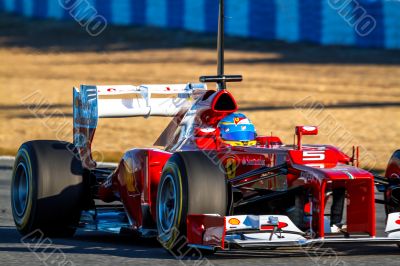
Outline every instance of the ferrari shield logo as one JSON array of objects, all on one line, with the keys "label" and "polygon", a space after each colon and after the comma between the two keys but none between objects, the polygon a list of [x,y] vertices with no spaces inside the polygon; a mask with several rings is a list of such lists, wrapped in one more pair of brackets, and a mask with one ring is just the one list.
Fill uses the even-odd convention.
[{"label": "ferrari shield logo", "polygon": [[235,158],[228,158],[225,163],[226,174],[228,179],[234,178],[236,176],[236,172],[237,164]]}]

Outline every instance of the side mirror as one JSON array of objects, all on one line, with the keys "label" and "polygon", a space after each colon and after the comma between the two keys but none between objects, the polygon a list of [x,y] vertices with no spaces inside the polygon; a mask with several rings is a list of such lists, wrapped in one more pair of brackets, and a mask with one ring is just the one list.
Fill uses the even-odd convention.
[{"label": "side mirror", "polygon": [[296,126],[295,131],[295,133],[297,137],[297,149],[300,150],[302,149],[302,142],[301,142],[303,134],[304,135],[317,135],[318,133],[318,127],[314,126]]},{"label": "side mirror", "polygon": [[296,126],[295,131],[296,135],[317,135],[318,133],[318,127],[314,126]]}]

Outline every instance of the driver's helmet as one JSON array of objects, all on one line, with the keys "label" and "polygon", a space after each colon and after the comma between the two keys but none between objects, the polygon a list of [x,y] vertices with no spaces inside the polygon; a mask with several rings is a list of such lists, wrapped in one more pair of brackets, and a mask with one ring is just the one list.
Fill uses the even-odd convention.
[{"label": "driver's helmet", "polygon": [[224,142],[233,146],[249,146],[256,145],[256,132],[255,127],[252,123],[244,114],[240,113],[233,113],[228,115],[221,120],[218,125],[220,132],[221,137]]}]

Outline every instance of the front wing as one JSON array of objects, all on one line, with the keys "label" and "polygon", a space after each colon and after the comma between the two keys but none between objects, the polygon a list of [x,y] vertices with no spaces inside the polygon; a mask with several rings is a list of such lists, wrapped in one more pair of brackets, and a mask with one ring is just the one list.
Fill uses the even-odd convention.
[{"label": "front wing", "polygon": [[331,244],[357,243],[374,244],[400,244],[400,213],[391,213],[388,217],[385,231],[387,235],[386,237],[376,237],[363,234],[352,235],[346,234],[330,234],[330,226],[326,226],[326,237],[313,238],[313,232],[306,233],[300,230],[287,216],[281,215],[245,215],[231,216],[207,215],[189,215],[187,219],[187,234],[189,246],[200,249],[219,250],[227,250],[239,248],[246,249],[257,248],[255,249],[285,247],[294,247],[311,246],[324,243]]}]

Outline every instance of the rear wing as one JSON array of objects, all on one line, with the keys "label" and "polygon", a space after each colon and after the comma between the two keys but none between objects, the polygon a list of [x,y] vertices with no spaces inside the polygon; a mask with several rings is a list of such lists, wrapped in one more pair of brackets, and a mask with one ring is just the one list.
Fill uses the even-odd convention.
[{"label": "rear wing", "polygon": [[73,137],[74,146],[79,150],[83,166],[89,169],[94,168],[96,165],[91,156],[91,145],[97,124],[99,118],[134,117],[143,117],[156,116],[173,117],[181,110],[190,106],[191,102],[203,94],[207,89],[206,85],[201,83],[197,84],[190,84],[154,85],[142,85],[138,86],[128,85],[102,86],[82,85],[78,88],[73,87],[73,124],[74,128]]}]

